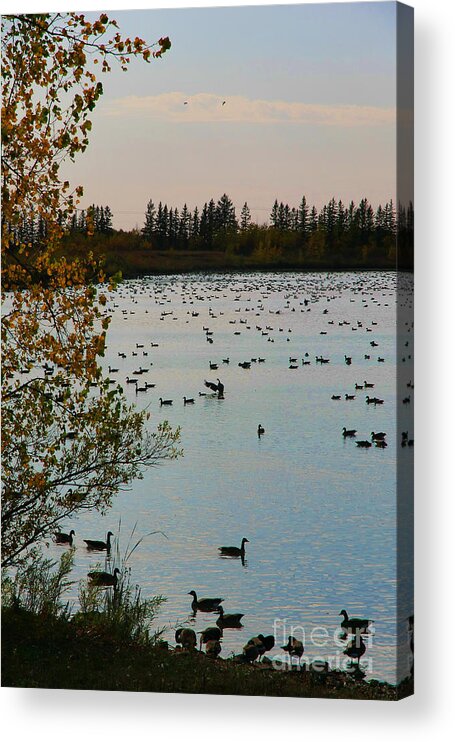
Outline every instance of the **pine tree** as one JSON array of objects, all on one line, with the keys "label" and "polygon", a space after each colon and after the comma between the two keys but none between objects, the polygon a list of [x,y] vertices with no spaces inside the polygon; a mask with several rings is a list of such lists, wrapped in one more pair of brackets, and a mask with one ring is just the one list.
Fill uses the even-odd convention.
[{"label": "pine tree", "polygon": [[276,198],[270,216],[270,220],[272,227],[277,228],[278,228],[279,216],[279,208],[277,199]]},{"label": "pine tree", "polygon": [[298,231],[300,236],[301,244],[305,245],[308,235],[308,207],[305,195],[303,196],[298,210]]},{"label": "pine tree", "polygon": [[243,206],[241,211],[240,222],[240,231],[243,232],[247,231],[251,223],[251,212],[246,201]]},{"label": "pine tree", "polygon": [[145,220],[144,225],[141,231],[144,238],[152,242],[156,226],[156,210],[153,201],[149,200],[147,204],[145,215]]}]

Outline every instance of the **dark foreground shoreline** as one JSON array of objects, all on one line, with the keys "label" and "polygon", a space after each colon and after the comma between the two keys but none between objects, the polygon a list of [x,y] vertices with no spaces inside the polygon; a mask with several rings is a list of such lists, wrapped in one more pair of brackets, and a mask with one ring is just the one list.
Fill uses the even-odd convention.
[{"label": "dark foreground shoreline", "polygon": [[45,618],[20,610],[9,608],[2,610],[2,687],[13,687],[209,694],[290,697],[312,697],[369,700],[399,700],[413,694],[413,678],[407,678],[397,686],[373,680],[367,682],[355,679],[348,673],[338,671],[318,672],[293,672],[276,670],[266,663],[238,664],[230,659],[210,659],[204,653],[175,651],[165,643],[136,644],[132,641],[120,643],[65,619]]}]

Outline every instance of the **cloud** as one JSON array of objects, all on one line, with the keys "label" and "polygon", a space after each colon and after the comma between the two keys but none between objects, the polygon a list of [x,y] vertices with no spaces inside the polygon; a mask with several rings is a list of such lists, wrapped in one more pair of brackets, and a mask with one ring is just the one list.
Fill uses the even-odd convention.
[{"label": "cloud", "polygon": [[104,114],[108,116],[145,116],[151,119],[172,122],[211,123],[250,123],[257,124],[282,123],[345,127],[380,126],[394,124],[396,120],[396,112],[394,108],[351,105],[322,105],[276,100],[251,99],[241,96],[230,96],[225,98],[207,93],[200,93],[189,96],[179,92],[173,92],[152,96],[129,96],[113,100],[104,104]]}]

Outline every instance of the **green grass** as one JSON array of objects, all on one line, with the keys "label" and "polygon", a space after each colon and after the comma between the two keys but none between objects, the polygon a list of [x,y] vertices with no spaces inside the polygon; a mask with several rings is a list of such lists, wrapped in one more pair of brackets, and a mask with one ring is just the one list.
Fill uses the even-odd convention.
[{"label": "green grass", "polygon": [[70,620],[65,617],[52,617],[37,615],[20,608],[9,607],[2,610],[2,686],[130,691],[309,697],[394,700],[410,695],[413,691],[411,680],[404,681],[398,688],[379,682],[353,681],[344,674],[333,672],[324,677],[312,672],[282,672],[257,665],[241,665],[229,660],[212,660],[197,651],[189,653],[173,651],[163,642],[137,643],[133,640],[115,638],[97,622]]}]

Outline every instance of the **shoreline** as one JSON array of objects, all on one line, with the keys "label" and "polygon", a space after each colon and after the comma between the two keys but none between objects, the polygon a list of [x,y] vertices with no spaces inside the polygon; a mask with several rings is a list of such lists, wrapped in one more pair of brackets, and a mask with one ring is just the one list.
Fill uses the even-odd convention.
[{"label": "shoreline", "polygon": [[98,690],[260,696],[395,701],[413,694],[413,676],[408,677],[396,685],[373,679],[356,678],[354,673],[328,669],[320,671],[309,668],[299,671],[273,668],[270,660],[251,663],[244,662],[241,657],[211,659],[198,650],[188,651],[173,647],[166,642],[136,643],[132,640],[117,641],[103,631],[98,632],[94,624],[84,627],[71,621],[32,614],[26,610],[2,609],[2,685],[9,687],[61,688],[79,690]]}]

